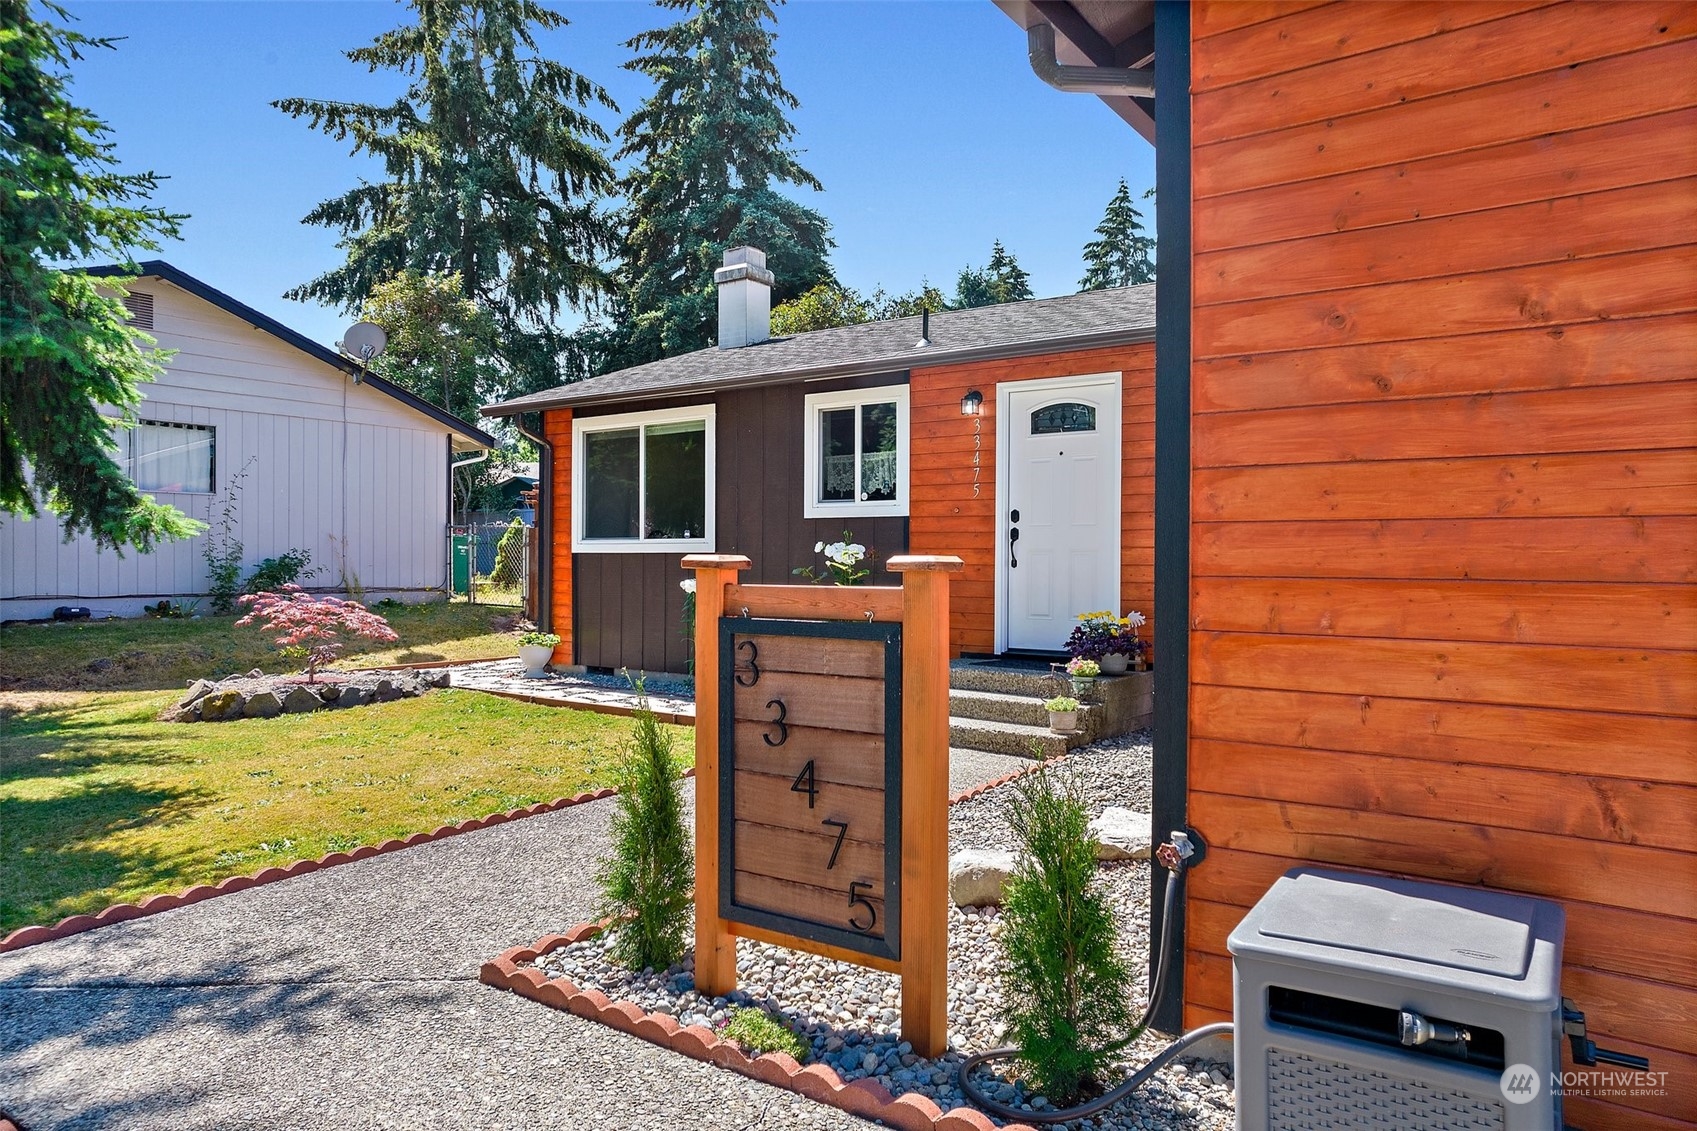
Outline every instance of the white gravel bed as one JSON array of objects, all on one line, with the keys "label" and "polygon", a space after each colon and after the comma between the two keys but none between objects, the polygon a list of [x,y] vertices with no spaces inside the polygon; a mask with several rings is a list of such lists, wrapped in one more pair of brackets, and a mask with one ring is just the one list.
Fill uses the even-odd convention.
[{"label": "white gravel bed", "polygon": [[[1005,1044],[999,947],[1000,909],[949,908],[949,1050],[936,1059],[920,1058],[900,1036],[899,979],[893,975],[749,940],[739,942],[739,990],[725,997],[704,998],[694,990],[692,956],[666,971],[631,972],[612,963],[606,938],[587,940],[540,957],[534,965],[549,974],[677,1018],[680,1023],[722,1028],[735,1006],[760,1006],[778,1016],[813,1047],[809,1063],[826,1063],[845,1081],[871,1077],[894,1094],[921,1092],[945,1110],[966,1104],[957,1079],[964,1057]],[[1229,1065],[1179,1060],[1128,1099],[1096,1117],[1054,1125],[1069,1131],[1224,1131],[1236,1122]],[[1065,759],[1069,772],[1077,773],[1092,815],[1111,804],[1148,809],[1150,753],[1147,731],[1083,747]],[[1099,875],[1116,909],[1126,953],[1141,988],[1146,981],[1149,904],[1148,862],[1102,864]],[[951,807],[951,848],[1013,848],[1003,812],[1008,786]],[[985,1091],[1003,1102],[1042,1111],[1048,1098],[1028,1095],[1022,1082],[983,1075]],[[1168,1038],[1151,1032],[1139,1040],[1126,1055],[1127,1069],[1143,1063],[1168,1043]]]}]

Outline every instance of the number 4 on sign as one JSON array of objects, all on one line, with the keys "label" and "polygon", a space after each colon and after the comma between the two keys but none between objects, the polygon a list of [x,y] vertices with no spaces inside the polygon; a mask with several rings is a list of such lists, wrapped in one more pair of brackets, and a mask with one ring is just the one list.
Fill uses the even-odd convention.
[{"label": "number 4 on sign", "polygon": [[795,778],[790,788],[790,792],[806,793],[808,797],[808,808],[813,809],[818,791],[815,779],[814,761],[809,759]]}]

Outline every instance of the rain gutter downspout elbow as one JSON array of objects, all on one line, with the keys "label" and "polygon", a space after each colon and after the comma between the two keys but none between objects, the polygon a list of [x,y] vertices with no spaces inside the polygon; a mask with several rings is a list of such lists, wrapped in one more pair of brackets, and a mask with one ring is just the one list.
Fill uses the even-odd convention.
[{"label": "rain gutter downspout elbow", "polygon": [[1028,28],[1028,54],[1031,66],[1036,75],[1049,85],[1062,92],[1114,96],[1153,98],[1155,93],[1154,68],[1118,68],[1066,65],[1059,63],[1056,52],[1055,28],[1049,23],[1040,22]]}]

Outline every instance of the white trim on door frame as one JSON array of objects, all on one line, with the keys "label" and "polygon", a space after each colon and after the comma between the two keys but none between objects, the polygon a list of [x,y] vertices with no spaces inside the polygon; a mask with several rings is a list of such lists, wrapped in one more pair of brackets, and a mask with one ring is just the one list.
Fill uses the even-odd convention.
[{"label": "white trim on door frame", "polygon": [[[1004,503],[1009,495],[1011,432],[1010,401],[1014,392],[1044,392],[1106,385],[1112,387],[1115,410],[1115,433],[1111,447],[1114,480],[1118,483],[1123,475],[1123,372],[1112,371],[1085,375],[1000,382],[997,387],[995,506],[995,600],[994,650],[999,655],[1007,650],[1008,575],[1007,560],[1008,513]],[[1118,531],[1113,543],[1114,577],[1122,578],[1123,503],[1114,516]]]}]

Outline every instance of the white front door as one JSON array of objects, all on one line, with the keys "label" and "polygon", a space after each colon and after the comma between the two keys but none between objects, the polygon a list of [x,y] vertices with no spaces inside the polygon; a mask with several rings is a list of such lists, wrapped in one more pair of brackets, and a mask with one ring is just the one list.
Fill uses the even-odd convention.
[{"label": "white front door", "polygon": [[1003,580],[1006,649],[1061,650],[1080,613],[1117,609],[1122,486],[1120,472],[1120,377],[1116,374],[1001,384],[999,388],[999,429],[1004,471],[999,520],[1002,559],[997,574]]}]

